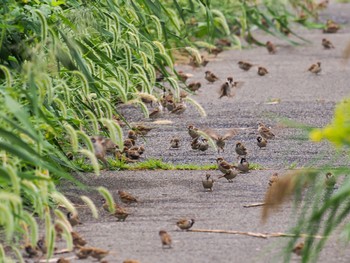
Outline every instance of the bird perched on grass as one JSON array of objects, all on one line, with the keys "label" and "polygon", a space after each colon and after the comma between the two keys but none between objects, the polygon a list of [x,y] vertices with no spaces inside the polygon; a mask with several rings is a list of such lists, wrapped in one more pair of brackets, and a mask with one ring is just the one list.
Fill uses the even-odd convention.
[{"label": "bird perched on grass", "polygon": [[176,222],[176,225],[182,230],[188,230],[192,227],[195,222],[195,220],[193,219],[180,219],[180,220]]},{"label": "bird perched on grass", "polygon": [[237,169],[242,172],[245,173],[249,172],[249,162],[245,159],[247,158],[241,158],[241,159],[237,166]]},{"label": "bird perched on grass", "polygon": [[324,48],[325,49],[330,49],[335,48],[331,41],[325,38],[323,38],[322,41],[322,45]]},{"label": "bird perched on grass", "polygon": [[237,154],[239,159],[240,156],[246,156],[247,154],[248,153],[246,148],[242,142],[237,142],[235,147],[235,151]]},{"label": "bird perched on grass", "polygon": [[210,129],[207,129],[203,131],[214,140],[216,141],[216,144],[218,148],[218,154],[220,151],[224,152],[225,142],[227,140],[233,137],[238,134],[237,130],[235,129],[231,129],[228,131],[222,136],[219,135],[214,131]]},{"label": "bird perched on grass", "polygon": [[263,76],[269,73],[267,69],[264,67],[259,66],[258,68],[258,72],[257,72],[259,76]]},{"label": "bird perched on grass", "polygon": [[175,137],[171,139],[170,144],[170,148],[180,148],[180,139],[177,137]]},{"label": "bird perched on grass", "polygon": [[322,68],[321,70],[321,62],[316,62],[316,63],[311,65],[308,69],[308,71],[317,75],[321,72]]},{"label": "bird perched on grass", "polygon": [[268,139],[272,139],[276,136],[271,132],[270,128],[266,127],[263,123],[259,122],[258,125],[258,132],[263,138]]},{"label": "bird perched on grass", "polygon": [[73,214],[72,212],[68,212],[67,215],[66,214],[68,220],[72,227],[76,226],[77,225],[82,224],[79,218],[78,214]]},{"label": "bird perched on grass", "polygon": [[127,192],[126,191],[118,190],[118,194],[120,198],[121,201],[126,204],[137,203],[138,201],[134,196]]},{"label": "bird perched on grass", "polygon": [[203,181],[202,179],[202,184],[205,190],[208,190],[212,192],[214,190],[212,190],[214,182],[214,180],[210,178],[211,176],[210,174],[206,174],[206,177]]},{"label": "bird perched on grass", "polygon": [[169,234],[164,230],[160,230],[159,232],[160,240],[161,238],[162,248],[171,248],[172,240]]},{"label": "bird perched on grass", "polygon": [[264,138],[260,136],[258,136],[257,139],[257,145],[259,148],[260,149],[265,148],[267,145],[267,140]]},{"label": "bird perched on grass", "polygon": [[276,51],[276,47],[271,41],[267,41],[266,43],[266,47],[268,51],[269,54],[275,54],[277,50]]},{"label": "bird perched on grass", "polygon": [[205,78],[209,83],[213,83],[219,79],[215,74],[210,71],[206,71],[205,74]]},{"label": "bird perched on grass", "polygon": [[199,82],[191,82],[187,87],[190,91],[195,92],[201,88],[201,83]]},{"label": "bird perched on grass", "polygon": [[245,71],[249,71],[254,65],[248,62],[243,61],[239,61],[238,64],[239,68]]}]

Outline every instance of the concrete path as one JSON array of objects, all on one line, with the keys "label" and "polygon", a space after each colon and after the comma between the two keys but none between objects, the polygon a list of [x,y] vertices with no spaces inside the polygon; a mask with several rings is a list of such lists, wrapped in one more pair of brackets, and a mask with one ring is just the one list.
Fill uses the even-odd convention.
[{"label": "concrete path", "polygon": [[[222,133],[229,128],[241,128],[241,133],[228,142],[224,156],[230,163],[236,160],[233,146],[237,140],[243,141],[249,150],[249,161],[259,164],[265,169],[239,175],[232,184],[221,178],[215,185],[212,193],[203,191],[201,181],[207,171],[117,171],[105,172],[98,178],[90,174],[83,175],[82,180],[90,186],[106,186],[117,200],[117,189],[124,189],[139,197],[140,203],[129,208],[132,213],[125,222],[117,222],[102,211],[99,219],[95,220],[86,208],[79,211],[84,224],[75,228],[91,245],[111,250],[112,254],[107,257],[108,262],[121,262],[129,257],[144,262],[282,262],[281,249],[288,242],[288,238],[274,238],[264,239],[237,235],[185,232],[177,231],[174,222],[183,217],[196,219],[193,229],[216,229],[259,232],[288,232],[295,221],[299,206],[294,209],[292,202],[286,204],[265,223],[261,223],[261,208],[243,208],[245,204],[262,201],[268,185],[268,180],[274,171],[282,172],[290,167],[319,166],[327,164],[336,166],[350,163],[344,154],[337,154],[327,142],[315,143],[308,141],[308,133],[303,129],[291,128],[281,124],[281,120],[287,118],[293,121],[316,127],[323,127],[331,120],[335,104],[350,93],[350,63],[342,64],[342,52],[350,39],[350,4],[332,4],[321,19],[332,18],[346,24],[337,34],[324,35],[318,30],[308,31],[302,28],[298,32],[312,43],[293,47],[280,40],[264,35],[259,40],[271,40],[278,45],[278,54],[269,56],[265,48],[254,48],[241,51],[231,50],[220,54],[204,68],[193,71],[189,66],[177,67],[194,75],[189,81],[202,81],[202,89],[193,97],[207,110],[208,118],[201,118],[192,106],[181,116],[164,116],[174,124],[158,126],[147,137],[145,158],[161,158],[164,162],[203,164],[214,163],[218,155],[212,149],[204,154],[191,150],[189,137],[186,128],[190,123],[201,128],[210,127]],[[349,248],[336,237],[330,241],[322,252],[319,262],[350,262]],[[271,126],[276,134],[276,139],[269,142],[267,150],[259,150],[256,144],[256,130],[259,120]],[[245,82],[234,98],[218,99],[218,89],[228,75]],[[237,67],[238,60],[245,60],[267,67],[271,74],[263,77],[258,76],[255,68],[245,73]],[[69,185],[62,185],[62,189],[75,201],[80,194],[87,194],[98,204],[100,197],[95,191],[80,191]],[[173,238],[173,249],[162,249],[158,234],[159,229],[166,229]],[[220,77],[219,83],[210,85],[203,80],[205,70],[211,70]],[[168,150],[168,143],[174,134],[182,139],[182,147],[178,150]],[[309,66],[319,60],[322,64],[322,74],[315,76],[306,71]],[[139,112],[131,108],[123,108],[123,112],[134,121],[144,120]],[[337,47],[333,50],[322,50],[321,39],[325,37],[329,38]],[[280,99],[278,104],[266,104],[273,99]],[[300,261],[297,255],[292,255],[292,262]],[[209,171],[215,177],[221,173],[217,171]],[[84,260],[72,262],[91,262]]]}]

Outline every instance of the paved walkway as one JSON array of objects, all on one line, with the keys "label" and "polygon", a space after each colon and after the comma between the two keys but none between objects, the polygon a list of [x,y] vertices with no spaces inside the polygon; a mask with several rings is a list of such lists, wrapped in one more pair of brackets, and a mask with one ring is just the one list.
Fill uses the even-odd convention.
[{"label": "paved walkway", "polygon": [[[335,104],[344,97],[350,95],[350,67],[341,63],[343,49],[350,40],[350,4],[332,4],[326,12],[334,19],[347,24],[338,34],[323,35],[319,30],[308,31],[301,28],[300,33],[312,43],[293,47],[280,40],[264,35],[260,40],[271,40],[278,45],[278,53],[270,56],[263,47],[249,49],[241,51],[232,50],[222,53],[205,68],[192,71],[190,67],[182,66],[178,68],[194,75],[189,81],[202,81],[202,87],[198,95],[192,96],[207,110],[208,118],[201,118],[191,106],[183,116],[164,116],[173,121],[173,125],[161,125],[147,136],[145,158],[162,158],[165,162],[203,164],[214,163],[217,155],[213,150],[203,154],[191,150],[189,137],[186,128],[189,123],[201,128],[210,127],[222,133],[229,128],[241,128],[241,133],[229,142],[223,155],[228,161],[235,162],[234,143],[238,140],[243,141],[249,150],[249,161],[260,164],[265,169],[238,176],[231,185],[222,179],[217,182],[212,193],[203,192],[201,181],[207,171],[148,171],[106,172],[99,178],[89,174],[83,175],[83,181],[92,186],[102,185],[108,187],[117,199],[117,189],[124,189],[138,196],[142,203],[130,207],[132,213],[125,222],[118,222],[101,211],[101,217],[97,220],[93,219],[88,210],[80,209],[80,215],[85,223],[75,228],[87,239],[89,245],[111,250],[113,253],[106,258],[110,262],[121,262],[129,257],[144,262],[282,262],[281,249],[289,239],[283,238],[273,238],[265,239],[236,235],[184,232],[176,231],[175,224],[176,220],[183,217],[196,218],[195,229],[219,229],[258,232],[286,232],[293,224],[297,210],[293,210],[293,203],[286,204],[263,225],[260,220],[261,208],[243,208],[244,204],[262,201],[268,185],[268,179],[274,171],[282,171],[292,166],[298,167],[328,164],[335,166],[342,164],[346,159],[342,154],[333,162],[335,152],[327,142],[315,143],[309,141],[307,132],[298,128],[290,128],[281,124],[281,119],[288,118],[293,121],[319,127],[326,125],[331,119]],[[320,262],[350,262],[350,253],[348,248],[336,238],[332,238],[321,254]],[[277,138],[269,142],[267,150],[259,150],[255,143],[258,120],[272,126]],[[218,90],[220,85],[229,75],[245,83],[234,98],[218,99]],[[267,67],[271,73],[264,77],[258,76],[255,68],[248,72],[241,71],[236,64],[240,60],[245,60]],[[162,249],[158,234],[159,229],[165,229],[171,234],[173,241],[173,249]],[[64,186],[65,190],[73,200],[79,194],[88,194],[97,203],[100,198],[94,191],[88,192],[74,190],[71,186]],[[220,77],[219,83],[210,85],[204,81],[204,70],[211,70]],[[174,134],[182,138],[183,146],[178,150],[168,150],[168,143]],[[306,71],[309,66],[318,61],[322,61],[322,74],[315,76]],[[325,37],[329,38],[335,45],[335,50],[322,50],[321,39]],[[141,121],[143,116],[132,109],[123,109],[126,114],[133,114],[133,121]],[[266,104],[274,98],[281,101],[277,104]],[[210,171],[215,178],[220,172]],[[292,261],[299,261],[297,256],[293,254]],[[322,15],[320,19],[326,19],[327,15]]]}]

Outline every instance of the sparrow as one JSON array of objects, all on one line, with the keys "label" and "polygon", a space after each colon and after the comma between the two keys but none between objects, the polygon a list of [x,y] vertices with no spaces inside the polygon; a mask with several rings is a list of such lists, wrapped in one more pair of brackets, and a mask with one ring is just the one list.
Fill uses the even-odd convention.
[{"label": "sparrow", "polygon": [[254,65],[248,62],[240,61],[238,62],[239,68],[240,68],[245,71],[249,71]]},{"label": "sparrow", "polygon": [[89,247],[79,247],[79,249],[76,253],[76,255],[78,258],[79,259],[86,259],[91,255],[92,249]]},{"label": "sparrow", "polygon": [[316,64],[312,64],[308,69],[308,71],[310,71],[312,73],[316,74],[316,75],[321,72],[321,62],[316,62]]},{"label": "sparrow", "polygon": [[146,135],[153,129],[150,127],[149,127],[142,125],[138,125],[130,127],[136,132],[136,134],[145,136]]},{"label": "sparrow", "polygon": [[199,137],[198,137],[194,139],[193,139],[191,143],[191,148],[194,150],[198,150],[200,147]]},{"label": "sparrow", "polygon": [[205,67],[209,62],[209,60],[205,59],[203,55],[201,55],[201,61],[197,61],[195,57],[193,56],[190,57],[189,67],[190,66],[192,66],[193,71],[194,69],[202,66]]},{"label": "sparrow", "polygon": [[267,145],[267,140],[264,138],[260,136],[258,136],[257,139],[257,144],[260,149],[263,148],[265,148]]},{"label": "sparrow", "polygon": [[68,212],[67,214],[67,218],[72,227],[74,227],[74,226],[82,224],[80,221],[78,214],[73,214],[72,212]]},{"label": "sparrow", "polygon": [[233,169],[229,169],[229,171],[225,174],[218,177],[218,179],[223,178],[221,177],[225,177],[229,183],[230,183],[234,182],[231,180],[233,179],[238,175],[239,171],[237,171],[233,166]]},{"label": "sparrow", "polygon": [[122,262],[124,263],[141,263],[137,260],[129,259],[127,259]]},{"label": "sparrow", "polygon": [[171,112],[172,111],[176,108],[176,105],[174,101],[172,100],[167,100],[165,104],[165,106],[167,109],[167,110]]},{"label": "sparrow", "polygon": [[277,50],[276,49],[275,45],[270,41],[267,41],[266,43],[266,47],[268,51],[269,54],[275,54]]},{"label": "sparrow", "polygon": [[55,223],[54,226],[54,228],[56,233],[56,237],[59,241],[62,237],[63,230],[62,228],[59,224]]},{"label": "sparrow", "polygon": [[91,249],[90,256],[98,260],[99,261],[103,258],[107,256],[109,253],[109,251],[107,250],[92,247]]},{"label": "sparrow", "polygon": [[217,55],[223,51],[223,48],[219,46],[218,47],[212,48],[209,49],[209,53],[212,54],[216,55],[214,56],[217,57]]},{"label": "sparrow", "polygon": [[325,0],[317,4],[316,8],[319,9],[324,9],[328,7],[329,1],[330,0]]},{"label": "sparrow", "polygon": [[331,41],[325,38],[323,38],[322,41],[322,45],[324,48],[325,49],[330,49],[334,48],[334,46]]},{"label": "sparrow", "polygon": [[177,137],[175,137],[171,139],[170,144],[170,148],[180,148],[180,139]]},{"label": "sparrow", "polygon": [[160,229],[159,234],[162,244],[162,248],[168,247],[166,248],[171,248],[172,241],[170,236],[165,230],[161,230]]},{"label": "sparrow", "polygon": [[187,87],[190,91],[194,92],[200,89],[201,87],[201,83],[199,82],[191,82]]},{"label": "sparrow", "polygon": [[149,118],[154,119],[158,118],[162,116],[163,109],[162,105],[160,105],[154,109],[149,115]]},{"label": "sparrow", "polygon": [[106,146],[107,140],[105,137],[101,136],[91,136],[90,139],[93,145],[95,157],[99,160],[101,160],[106,167],[110,166],[109,165],[105,157],[106,157],[106,150],[107,152]]},{"label": "sparrow", "polygon": [[70,260],[63,258],[65,257],[61,257],[55,262],[58,263],[70,263]]},{"label": "sparrow", "polygon": [[226,81],[221,85],[220,90],[220,94],[219,99],[220,99],[225,96],[229,97],[233,96],[231,95],[231,91],[233,80],[233,78],[232,77],[228,77]]},{"label": "sparrow", "polygon": [[119,190],[118,189],[118,194],[122,202],[127,204],[136,203],[139,201],[133,196],[129,193],[125,191]]},{"label": "sparrow", "polygon": [[156,82],[160,82],[164,80],[165,77],[163,73],[158,70],[156,70]]},{"label": "sparrow", "polygon": [[128,133],[127,137],[129,138],[127,139],[131,139],[135,141],[137,140],[137,135],[135,131],[131,130],[129,130]]},{"label": "sparrow", "polygon": [[123,143],[125,147],[130,148],[134,146],[135,144],[135,140],[131,139],[125,139]]},{"label": "sparrow", "polygon": [[218,157],[216,161],[218,165],[218,169],[224,174],[228,174],[233,166],[231,165],[221,157]]},{"label": "sparrow", "polygon": [[212,192],[213,184],[214,184],[214,180],[210,178],[211,176],[210,174],[206,174],[206,177],[203,181],[202,179],[202,184],[205,190],[210,189],[208,190]]},{"label": "sparrow", "polygon": [[179,93],[180,99],[182,101],[181,99],[183,99],[187,97],[188,95],[188,93],[186,91],[182,90],[180,90],[180,95]]},{"label": "sparrow", "polygon": [[323,33],[336,33],[340,28],[340,26],[338,24],[331,20],[327,20],[325,27],[323,30]]},{"label": "sparrow", "polygon": [[238,157],[241,156],[246,156],[247,154],[247,150],[243,143],[239,142],[237,142],[235,147],[235,151],[238,155]]},{"label": "sparrow", "polygon": [[237,164],[237,169],[244,173],[247,173],[249,170],[249,162],[245,159],[247,158],[241,158],[241,159],[238,165]]},{"label": "sparrow", "polygon": [[[123,207],[119,205],[116,203],[114,203],[114,207],[115,211],[112,215],[114,215],[118,220],[119,221],[125,221],[129,214],[127,210]],[[108,212],[110,212],[109,210],[109,206],[105,199],[103,197],[101,200],[103,205],[103,209]]]},{"label": "sparrow", "polygon": [[213,83],[217,80],[219,79],[215,74],[210,71],[206,71],[205,74],[205,78],[209,83]]},{"label": "sparrow", "polygon": [[191,75],[187,74],[180,70],[181,71],[176,72],[178,73],[178,77],[182,82],[186,82],[187,80],[190,76]]},{"label": "sparrow", "polygon": [[185,111],[187,107],[185,103],[180,103],[176,105],[176,106],[170,113],[179,115],[183,113],[185,112],[183,111]]},{"label": "sparrow", "polygon": [[225,141],[233,137],[238,134],[237,130],[233,129],[232,129],[227,132],[223,136],[219,136],[216,132],[210,129],[206,129],[204,132],[210,137],[216,141],[216,144],[218,148],[218,154],[220,151],[224,152]]},{"label": "sparrow", "polygon": [[269,73],[267,69],[264,67],[259,66],[258,69],[258,74],[259,76],[263,76]]},{"label": "sparrow", "polygon": [[192,139],[195,139],[199,137],[200,135],[198,132],[198,128],[194,127],[196,126],[190,125],[188,127],[188,132]]},{"label": "sparrow", "polygon": [[299,243],[294,247],[292,251],[294,251],[292,252],[299,256],[301,256],[303,248],[304,248],[304,242],[301,242]]},{"label": "sparrow", "polygon": [[269,182],[270,183],[268,183],[270,187],[279,180],[279,174],[277,173],[275,173],[270,177]]},{"label": "sparrow", "polygon": [[37,247],[33,247],[33,246],[29,244],[24,247],[26,253],[29,258],[37,257],[39,255],[39,251]]},{"label": "sparrow", "polygon": [[114,154],[118,148],[118,145],[114,143],[111,139],[106,138],[105,144],[106,152],[106,153],[110,153]]},{"label": "sparrow", "polygon": [[275,137],[275,135],[271,132],[269,128],[264,125],[263,123],[259,122],[258,125],[258,132],[263,138],[267,139],[271,139]]},{"label": "sparrow", "polygon": [[176,225],[182,230],[188,230],[192,227],[195,222],[195,220],[193,219],[180,219],[180,220],[176,222]]},{"label": "sparrow", "polygon": [[39,250],[43,253],[41,254],[46,254],[47,252],[47,248],[45,243],[45,239],[44,238],[40,238],[37,242],[36,246],[38,250]]},{"label": "sparrow", "polygon": [[138,148],[134,149],[129,149],[126,147],[125,146],[123,151],[126,157],[131,159],[134,160],[138,160],[140,157],[141,156],[138,150]]},{"label": "sparrow", "polygon": [[79,235],[80,234],[74,231],[72,231],[71,234],[74,247],[82,247],[86,245],[87,244],[86,240]]},{"label": "sparrow", "polygon": [[203,151],[203,152],[207,150],[208,150],[209,146],[208,141],[206,138],[201,138],[199,141],[199,145],[198,150]]},{"label": "sparrow", "polygon": [[221,38],[222,39],[218,39],[216,42],[216,45],[222,47],[229,47],[233,44],[232,43],[231,41],[227,39]]},{"label": "sparrow", "polygon": [[131,151],[135,151],[140,155],[142,155],[144,153],[145,149],[142,145],[140,146],[133,146],[130,148],[128,149]]},{"label": "sparrow", "polygon": [[326,172],[325,178],[326,176],[325,180],[325,184],[326,188],[331,189],[333,189],[336,183],[336,179],[332,173],[328,172],[327,174]]}]

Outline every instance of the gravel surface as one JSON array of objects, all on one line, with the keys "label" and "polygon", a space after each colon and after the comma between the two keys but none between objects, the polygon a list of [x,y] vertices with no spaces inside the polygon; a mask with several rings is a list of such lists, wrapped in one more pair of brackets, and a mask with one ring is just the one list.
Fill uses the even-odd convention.
[{"label": "gravel surface", "polygon": [[[90,245],[112,250],[107,258],[109,262],[121,262],[128,258],[137,259],[141,262],[282,262],[281,249],[290,239],[284,238],[273,238],[265,239],[238,235],[186,232],[176,231],[175,222],[183,217],[196,219],[193,229],[216,229],[259,232],[288,232],[295,222],[299,206],[294,207],[292,202],[286,204],[273,215],[264,225],[261,221],[261,208],[243,208],[244,204],[255,203],[263,200],[269,177],[276,171],[282,172],[290,167],[321,166],[327,164],[333,167],[350,163],[343,152],[337,152],[326,142],[317,143],[309,142],[306,129],[289,126],[284,122],[287,118],[294,124],[300,123],[313,127],[322,127],[331,121],[335,104],[350,93],[349,79],[350,73],[349,63],[342,65],[342,52],[350,39],[350,5],[332,3],[326,14],[319,16],[323,21],[329,17],[346,24],[338,34],[323,35],[319,30],[309,31],[301,28],[298,32],[311,43],[298,46],[291,46],[280,40],[262,34],[260,40],[271,40],[278,45],[278,53],[270,56],[264,47],[253,48],[241,51],[231,50],[220,54],[210,62],[206,68],[193,70],[187,66],[177,66],[186,72],[193,74],[189,81],[202,81],[202,89],[193,97],[206,109],[208,117],[202,118],[191,105],[182,117],[166,114],[163,118],[174,122],[169,125],[157,125],[150,123],[154,128],[142,143],[146,146],[145,159],[154,158],[175,164],[191,163],[200,165],[214,163],[218,155],[213,149],[203,154],[192,150],[186,127],[190,124],[203,128],[210,127],[222,134],[230,128],[238,128],[241,132],[229,142],[222,156],[230,162],[237,161],[233,146],[237,140],[244,142],[249,150],[248,161],[261,165],[264,169],[237,176],[232,184],[221,178],[215,183],[213,192],[204,192],[200,181],[207,171],[115,171],[103,172],[101,178],[87,173],[82,176],[82,180],[91,187],[102,185],[108,188],[117,200],[117,189],[124,189],[139,197],[141,203],[129,207],[131,214],[125,222],[119,222],[102,211],[99,219],[93,219],[87,209],[78,209],[84,224],[75,228],[87,239]],[[338,238],[332,238],[322,252],[318,262],[350,262],[350,251]],[[260,150],[256,145],[256,131],[259,120],[271,126],[276,135],[276,139],[269,141],[267,150]],[[227,76],[233,76],[235,80],[243,81],[244,85],[233,98],[218,99],[218,89]],[[92,189],[80,190],[69,184],[63,183],[61,187],[74,202],[80,194],[86,194],[99,204],[99,195]],[[264,77],[257,76],[256,67],[248,72],[241,71],[236,64],[240,59],[268,67],[270,74]],[[173,238],[173,249],[162,249],[158,234],[159,229],[166,229]],[[145,121],[139,111],[129,106],[119,109],[134,122]],[[211,70],[220,77],[219,83],[209,85],[204,80],[205,70]],[[318,77],[307,72],[307,67],[319,60],[322,64],[322,72]],[[169,140],[176,135],[183,141],[179,150],[169,150]],[[320,42],[326,36],[337,46],[334,50],[323,50]],[[266,104],[275,98],[281,101],[277,104]],[[219,175],[219,171],[209,171],[215,178]],[[292,255],[292,262],[300,261],[297,255]],[[73,262],[92,262],[87,260]]]}]

